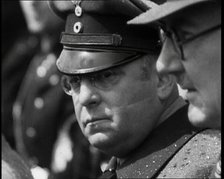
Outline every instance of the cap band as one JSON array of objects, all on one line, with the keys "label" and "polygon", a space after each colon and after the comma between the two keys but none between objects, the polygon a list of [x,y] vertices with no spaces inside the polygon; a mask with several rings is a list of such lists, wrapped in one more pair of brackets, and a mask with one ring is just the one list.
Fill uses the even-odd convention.
[{"label": "cap band", "polygon": [[74,34],[62,33],[61,43],[64,44],[73,45],[71,44],[80,45],[108,45],[117,46],[121,44],[121,40],[122,40],[121,36],[116,34],[106,34],[102,35],[96,34]]}]

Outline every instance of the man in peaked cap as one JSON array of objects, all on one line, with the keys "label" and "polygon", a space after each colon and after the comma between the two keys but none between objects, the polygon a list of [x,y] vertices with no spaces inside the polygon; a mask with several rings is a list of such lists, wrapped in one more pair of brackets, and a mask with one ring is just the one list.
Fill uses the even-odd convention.
[{"label": "man in peaked cap", "polygon": [[[187,97],[190,103],[188,111],[189,120],[196,126],[202,126],[220,129],[221,127],[221,0],[167,0],[166,2],[159,5],[150,6],[148,2],[142,1],[140,2],[147,4],[150,9],[146,12],[137,17],[129,22],[130,24],[147,25],[154,22],[161,22],[161,35],[163,39],[163,47],[157,63],[157,70],[161,73],[167,73],[174,74],[183,88],[188,90]],[[216,177],[221,177],[221,160],[217,165]]]},{"label": "man in peaked cap", "polygon": [[[57,67],[64,75],[61,82],[66,93],[72,96],[74,106],[77,120],[83,133],[92,145],[103,151],[109,155],[113,156],[103,174],[102,178],[116,177],[121,178],[139,178],[164,177],[168,174],[171,169],[175,175],[175,169],[167,168],[166,165],[172,158],[176,162],[181,157],[182,164],[176,168],[182,167],[182,171],[172,177],[187,177],[190,171],[197,173],[195,166],[191,165],[193,160],[199,160],[201,167],[210,173],[210,166],[215,162],[210,160],[206,161],[202,155],[198,156],[192,156],[190,150],[201,152],[210,158],[215,157],[210,155],[211,152],[203,150],[203,145],[210,140],[215,141],[209,150],[213,151],[220,147],[220,142],[217,136],[207,136],[204,130],[194,128],[189,122],[187,115],[187,109],[188,107],[184,101],[178,94],[177,86],[173,77],[167,74],[159,76],[156,71],[155,66],[160,50],[159,37],[155,26],[143,26],[139,27],[126,25],[127,21],[145,10],[146,6],[138,1],[71,1],[48,1],[54,12],[66,20],[65,32],[62,33],[61,42],[63,45],[63,50],[57,61]],[[180,154],[178,151],[182,149]]]}]

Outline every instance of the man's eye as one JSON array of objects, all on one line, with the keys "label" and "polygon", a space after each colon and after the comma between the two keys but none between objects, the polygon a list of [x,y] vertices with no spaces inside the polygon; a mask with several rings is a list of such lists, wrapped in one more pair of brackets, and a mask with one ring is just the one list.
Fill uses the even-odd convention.
[{"label": "man's eye", "polygon": [[71,76],[69,80],[70,84],[75,84],[80,83],[81,79],[80,81],[80,77],[76,76],[72,76],[72,78]]},{"label": "man's eye", "polygon": [[108,70],[104,72],[101,72],[100,77],[102,80],[109,80],[110,81],[116,78],[118,74],[114,71],[112,70]]},{"label": "man's eye", "polygon": [[101,86],[102,87],[106,88],[117,83],[119,81],[120,77],[120,73],[117,71],[113,70],[109,69],[111,70],[107,70],[98,74],[97,76],[98,76],[97,80],[98,82]]},{"label": "man's eye", "polygon": [[110,70],[103,72],[101,76],[104,78],[109,78],[113,76],[115,74]]},{"label": "man's eye", "polygon": [[176,33],[179,39],[178,40],[182,42],[183,42],[192,37],[193,36],[195,35],[190,31],[188,30],[184,30],[178,29],[178,31],[176,31]]}]

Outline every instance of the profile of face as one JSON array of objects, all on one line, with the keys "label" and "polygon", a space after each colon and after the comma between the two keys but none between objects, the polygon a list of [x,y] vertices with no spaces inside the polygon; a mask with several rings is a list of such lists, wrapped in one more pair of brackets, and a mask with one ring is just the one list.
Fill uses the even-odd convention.
[{"label": "profile of face", "polygon": [[40,33],[49,29],[52,29],[59,24],[62,23],[62,19],[61,21],[53,12],[52,13],[48,5],[47,1],[31,0],[20,0],[20,4],[25,17],[28,28],[30,32],[35,33]]},{"label": "profile of face", "polygon": [[[142,142],[151,131],[160,121],[159,117],[163,109],[163,106],[161,100],[165,98],[163,93],[165,84],[159,80],[156,72],[155,65],[156,57],[148,55],[150,56],[144,56],[127,64],[98,72],[89,76],[83,76],[81,79],[74,76],[64,76],[67,81],[71,84],[72,92],[71,93],[78,122],[83,133],[92,145],[111,155],[124,156]],[[149,59],[154,59],[153,65],[148,63]]]},{"label": "profile of face", "polygon": [[[187,91],[186,96],[190,103],[188,111],[188,115],[191,122],[195,125],[201,127],[221,128],[221,26],[220,28],[221,20],[221,7],[212,3],[210,4],[197,5],[184,9],[179,12],[169,16],[165,19],[168,27],[174,31],[176,35],[176,39],[179,39],[179,45],[173,41],[175,41],[173,37],[167,38],[164,42],[162,50],[157,62],[157,69],[159,73],[170,73],[175,75],[180,86]],[[181,50],[182,52],[182,58],[181,55]]]}]

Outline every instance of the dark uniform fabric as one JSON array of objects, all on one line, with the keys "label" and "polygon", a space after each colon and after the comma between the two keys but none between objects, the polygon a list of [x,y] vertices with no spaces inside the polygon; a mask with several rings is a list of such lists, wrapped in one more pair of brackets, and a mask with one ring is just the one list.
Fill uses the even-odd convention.
[{"label": "dark uniform fabric", "polygon": [[[211,173],[212,167],[215,163],[214,157],[209,156],[217,150],[216,157],[218,156],[218,152],[220,148],[220,133],[209,132],[211,135],[215,136],[215,141],[213,136],[211,141],[209,136],[200,134],[204,132],[199,129],[195,128],[190,124],[187,116],[187,112],[188,106],[185,106],[170,117],[164,122],[156,128],[140,146],[130,154],[123,160],[113,158],[116,162],[110,162],[114,165],[109,165],[106,171],[102,176],[102,178],[105,178],[105,173],[112,169],[116,168],[117,178],[156,178],[154,177],[162,178],[166,177],[171,178],[197,178],[201,178],[208,177]],[[211,150],[203,153],[204,157],[206,157],[206,155],[211,157],[209,161],[203,165],[199,166],[202,162],[192,160],[200,160],[204,162],[206,161],[199,156],[198,150],[202,150],[202,147],[200,147],[200,140],[209,141],[209,145],[215,146],[213,151]],[[193,164],[194,171],[192,171],[192,167],[187,167]],[[169,164],[173,161],[171,160],[175,160],[174,164]],[[191,153],[195,153],[195,155],[191,155]],[[114,167],[116,163],[117,167]]]}]

